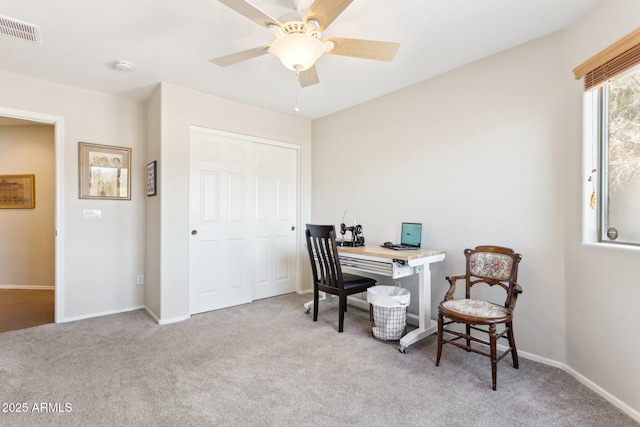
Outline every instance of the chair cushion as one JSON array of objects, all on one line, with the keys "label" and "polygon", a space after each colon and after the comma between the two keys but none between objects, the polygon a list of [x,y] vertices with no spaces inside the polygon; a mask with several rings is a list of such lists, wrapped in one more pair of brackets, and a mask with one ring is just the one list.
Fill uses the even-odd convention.
[{"label": "chair cushion", "polygon": [[509,280],[511,273],[513,262],[513,258],[507,255],[487,252],[476,252],[471,255],[470,260],[470,271],[471,275],[490,278],[498,280]]},{"label": "chair cushion", "polygon": [[506,308],[493,303],[479,300],[469,299],[454,299],[441,302],[441,306],[450,311],[466,315],[484,319],[491,319],[509,317],[509,312]]},{"label": "chair cushion", "polygon": [[360,289],[364,288],[365,289],[376,284],[376,280],[370,278],[349,274],[343,273],[343,285],[345,290],[350,290],[358,288]]}]

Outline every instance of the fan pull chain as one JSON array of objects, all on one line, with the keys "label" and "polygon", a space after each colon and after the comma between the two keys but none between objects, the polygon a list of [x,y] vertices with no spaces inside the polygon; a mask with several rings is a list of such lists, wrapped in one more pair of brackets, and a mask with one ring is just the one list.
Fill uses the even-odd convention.
[{"label": "fan pull chain", "polygon": [[300,106],[301,97],[300,92],[300,88],[297,88],[296,93],[296,100],[294,108],[294,111],[299,112],[300,112],[301,107]]}]

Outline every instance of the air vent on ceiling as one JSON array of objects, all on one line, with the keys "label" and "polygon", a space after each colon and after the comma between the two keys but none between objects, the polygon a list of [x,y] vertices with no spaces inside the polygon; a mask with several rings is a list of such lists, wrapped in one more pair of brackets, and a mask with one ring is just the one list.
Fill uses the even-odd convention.
[{"label": "air vent on ceiling", "polygon": [[40,31],[38,26],[0,15],[0,34],[36,43],[41,44]]}]

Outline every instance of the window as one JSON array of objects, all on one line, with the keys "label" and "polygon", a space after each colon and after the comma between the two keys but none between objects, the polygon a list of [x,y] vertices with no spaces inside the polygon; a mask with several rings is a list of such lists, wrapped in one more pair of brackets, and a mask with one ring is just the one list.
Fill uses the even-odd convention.
[{"label": "window", "polygon": [[[592,186],[591,207],[597,210],[597,215],[589,215],[584,217],[594,219],[594,229],[597,216],[597,241],[640,246],[640,28],[634,31],[574,69],[576,79],[584,78],[584,82],[590,104],[594,107],[587,122],[593,130],[592,172],[589,180]],[[584,229],[592,229],[587,225]]]},{"label": "window", "polygon": [[598,118],[599,124],[597,181],[599,184],[597,189],[598,211],[598,232],[600,241],[633,244],[640,244],[640,66],[637,66],[626,73],[612,79],[595,90],[599,91],[599,111]]}]

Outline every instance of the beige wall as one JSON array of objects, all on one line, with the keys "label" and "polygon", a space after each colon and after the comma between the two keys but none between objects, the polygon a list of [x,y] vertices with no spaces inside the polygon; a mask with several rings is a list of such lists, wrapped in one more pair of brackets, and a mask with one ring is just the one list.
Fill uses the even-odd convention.
[{"label": "beige wall", "polygon": [[640,363],[640,343],[635,339],[637,327],[640,322],[640,248],[634,249],[584,243],[580,218],[588,203],[588,191],[578,191],[588,187],[587,178],[591,169],[590,146],[585,150],[589,158],[582,164],[582,82],[574,80],[570,70],[640,26],[640,3],[636,0],[603,0],[565,32],[565,71],[566,115],[565,140],[563,156],[565,169],[563,174],[565,207],[566,299],[567,326],[566,343],[566,364],[615,398],[619,399],[640,413]]},{"label": "beige wall", "polygon": [[[64,321],[133,309],[144,305],[144,286],[136,285],[136,275],[144,273],[144,190],[145,110],[143,104],[129,99],[23,77],[7,73],[0,73],[0,108],[20,114],[58,117],[62,119],[61,129],[56,129],[56,134],[62,135],[61,140],[56,140],[56,162],[61,168],[55,172],[59,177],[57,223],[59,251],[57,293],[62,293],[63,306],[57,306],[56,320]],[[87,200],[78,198],[78,141],[132,147],[132,201],[119,201]],[[102,209],[102,221],[82,221],[83,209]]]},{"label": "beige wall", "polygon": [[[149,283],[153,303],[159,302],[159,308],[147,306],[161,322],[169,322],[189,317],[189,264],[188,259],[190,231],[188,222],[189,130],[192,125],[290,143],[300,146],[301,169],[299,193],[302,209],[299,215],[302,225],[310,216],[310,169],[311,141],[310,121],[242,104],[163,83],[153,97],[148,111],[152,111],[155,117],[149,118],[155,127],[160,127],[159,136],[156,130],[149,132],[148,153],[157,152],[158,158],[147,157],[147,161],[158,160],[159,168],[159,194],[147,218],[159,231],[159,250],[152,250],[156,259],[147,259],[148,265],[159,266],[158,283]],[[299,234],[299,245],[303,251],[302,238]]]},{"label": "beige wall", "polygon": [[54,141],[54,128],[49,125],[0,126],[0,174],[35,174],[36,209],[0,209],[0,259],[2,263],[0,270],[0,287],[13,288],[44,288],[53,289],[55,284],[54,271],[54,198],[55,194]]},{"label": "beige wall", "polygon": [[365,238],[372,244],[399,238],[399,223],[406,220],[424,223],[424,246],[447,249],[447,258],[433,267],[432,311],[447,290],[444,276],[464,272],[463,248],[484,244],[497,244],[511,247],[523,254],[519,279],[524,291],[518,302],[514,331],[520,352],[530,357],[562,366],[640,420],[640,363],[640,345],[633,338],[640,319],[640,255],[639,251],[583,244],[581,221],[584,207],[583,186],[590,172],[582,165],[582,84],[574,79],[571,69],[637,27],[640,3],[632,0],[603,0],[587,15],[574,23],[569,29],[528,43],[380,98],[313,122],[313,196],[312,221],[338,224],[347,208],[347,223],[355,219],[364,226]]},{"label": "beige wall", "polygon": [[[145,228],[146,232],[145,245],[145,271],[146,275],[145,294],[145,305],[148,311],[155,313],[158,318],[160,314],[161,294],[160,286],[161,280],[161,265],[159,261],[161,256],[161,210],[160,201],[163,190],[158,179],[157,182],[157,196],[147,197],[145,215]],[[147,102],[146,109],[146,155],[145,164],[155,160],[157,164],[157,172],[158,176],[163,176],[163,164],[160,151],[161,120],[160,99],[161,95],[159,87]]]},{"label": "beige wall", "polygon": [[[188,317],[188,145],[189,125],[195,125],[297,144],[301,147],[300,198],[302,207],[299,216],[301,223],[308,222],[310,215],[310,121],[261,109],[165,84],[154,94],[146,105],[129,99],[23,77],[7,73],[0,73],[0,112],[11,111],[10,116],[54,116],[62,121],[61,140],[56,142],[61,187],[58,191],[59,198],[58,243],[62,242],[60,250],[58,291],[64,304],[56,314],[58,322],[129,310],[145,306],[161,321],[171,321]],[[132,201],[99,201],[78,199],[78,141],[132,147]],[[144,185],[145,165],[152,160],[158,160],[158,196],[146,198]],[[84,221],[81,216],[84,209],[102,209],[102,221]],[[146,285],[136,285],[137,274],[146,274]],[[304,263],[299,274],[305,275],[306,267]]]},{"label": "beige wall", "polygon": [[[423,222],[423,247],[446,249],[446,259],[432,267],[432,314],[448,288],[444,276],[464,273],[464,248],[492,244],[510,247],[523,254],[519,277],[524,293],[519,300],[515,326],[520,350],[556,360],[564,360],[564,288],[563,209],[559,186],[561,172],[560,151],[563,141],[561,70],[562,37],[554,34],[367,103],[313,122],[313,221],[339,223],[345,209],[349,210],[346,220],[356,219],[363,225],[365,238],[373,244],[398,239],[401,221]],[[324,173],[321,165],[334,164],[333,173]],[[539,317],[540,306],[545,306],[546,316]]]}]

